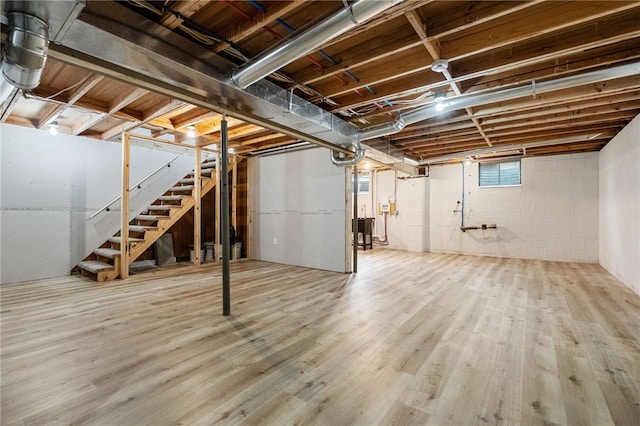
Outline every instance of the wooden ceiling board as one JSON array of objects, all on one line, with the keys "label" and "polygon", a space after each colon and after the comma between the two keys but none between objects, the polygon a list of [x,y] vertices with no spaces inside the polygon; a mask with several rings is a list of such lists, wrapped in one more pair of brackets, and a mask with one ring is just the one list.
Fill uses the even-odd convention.
[{"label": "wooden ceiling board", "polygon": [[[361,128],[392,122],[402,113],[433,102],[433,91],[446,91],[451,98],[458,93],[477,94],[522,86],[636,61],[640,58],[640,1],[478,1],[406,0],[371,20],[329,41],[279,71],[297,83],[275,82]],[[436,117],[406,126],[401,132],[382,138],[417,160],[490,145],[503,146],[577,136],[596,139],[526,151],[526,156],[599,149],[640,111],[640,75],[636,75],[544,93],[533,93],[509,101],[489,103],[457,111],[444,111]],[[41,85],[26,95],[36,99],[18,98],[4,116],[7,123],[36,127],[58,118],[66,132],[100,138],[117,136],[121,129],[141,124],[156,134],[174,134],[183,139],[186,126],[195,125],[199,134],[218,141],[221,115],[50,59],[44,69]],[[183,30],[189,25],[219,38],[206,46],[213,51],[229,50],[233,42],[250,57],[270,49],[292,35],[289,26],[301,33],[344,7],[343,1],[257,1],[265,11],[246,1],[195,1],[144,2],[122,2],[133,10],[180,35],[194,39]],[[229,139],[243,154],[296,142],[293,138],[229,117]],[[429,69],[435,56],[449,59],[448,73],[453,79]],[[310,86],[316,94],[298,89]],[[337,104],[326,102],[326,96]]]}]

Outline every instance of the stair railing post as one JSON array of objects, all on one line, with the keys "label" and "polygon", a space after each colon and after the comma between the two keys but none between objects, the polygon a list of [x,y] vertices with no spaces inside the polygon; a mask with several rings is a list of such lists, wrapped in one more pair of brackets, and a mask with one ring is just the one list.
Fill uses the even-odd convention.
[{"label": "stair railing post", "polygon": [[122,181],[121,204],[121,219],[120,252],[120,276],[122,280],[129,276],[129,201],[130,161],[130,136],[128,132],[122,132]]},{"label": "stair railing post", "polygon": [[223,118],[221,124],[221,160],[220,164],[221,174],[220,198],[221,202],[222,252],[222,258],[223,262],[222,266],[223,296],[223,315],[228,316],[231,314],[230,309],[230,237],[229,204],[229,193],[228,164],[229,160],[228,147],[228,132],[226,114],[223,114]]},{"label": "stair railing post", "polygon": [[201,264],[201,188],[201,148],[196,142],[194,175],[194,188],[193,192],[194,200],[194,257],[193,262],[196,266]]}]

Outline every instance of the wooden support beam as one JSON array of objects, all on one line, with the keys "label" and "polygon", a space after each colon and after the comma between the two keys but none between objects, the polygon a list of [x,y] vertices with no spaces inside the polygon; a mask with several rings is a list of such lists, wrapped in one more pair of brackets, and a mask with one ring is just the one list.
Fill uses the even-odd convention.
[{"label": "wooden support beam", "polygon": [[194,199],[194,239],[193,243],[194,247],[194,259],[193,263],[196,265],[200,265],[202,260],[201,257],[201,249],[202,244],[201,239],[201,187],[202,189],[201,180],[201,155],[202,149],[196,146],[195,151],[194,182],[194,189],[193,193]]},{"label": "wooden support beam", "polygon": [[231,212],[231,223],[237,233],[237,198],[238,176],[238,156],[234,154],[231,158],[232,164],[232,181]]},{"label": "wooden support beam", "polygon": [[75,104],[76,102],[104,78],[103,76],[95,74],[90,74],[84,78],[72,92],[66,97],[66,104],[60,104],[53,106],[47,110],[45,114],[39,117],[38,123],[37,127],[40,129],[52,122],[65,110],[71,105]]},{"label": "wooden support beam", "polygon": [[244,250],[245,250],[247,258],[252,259],[253,257],[253,201],[252,203],[253,195],[252,190],[254,189],[252,184],[254,171],[252,165],[255,159],[246,159],[247,169],[246,186],[247,206],[246,210],[247,218],[247,234],[245,242],[246,242]]},{"label": "wooden support beam", "polygon": [[131,103],[150,92],[140,88],[133,88],[122,92],[114,99],[110,102],[108,110],[108,114],[113,114],[118,111],[119,111]]},{"label": "wooden support beam", "polygon": [[122,132],[122,177],[121,200],[121,230],[120,253],[120,275],[121,279],[126,279],[129,275],[129,256],[130,252],[129,241],[129,213],[130,157],[130,137],[128,132]]}]

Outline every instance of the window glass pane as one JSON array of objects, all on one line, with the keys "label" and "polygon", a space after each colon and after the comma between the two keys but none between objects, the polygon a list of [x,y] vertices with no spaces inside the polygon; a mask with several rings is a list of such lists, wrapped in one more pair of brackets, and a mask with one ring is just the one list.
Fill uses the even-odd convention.
[{"label": "window glass pane", "polygon": [[359,193],[368,193],[369,191],[369,183],[370,185],[369,179],[369,175],[361,175],[359,178]]},{"label": "window glass pane", "polygon": [[520,184],[520,162],[506,162],[499,164],[500,168],[500,185],[516,185]]},{"label": "window glass pane", "polygon": [[508,161],[504,162],[479,163],[479,186],[519,185],[521,182],[520,161]]},{"label": "window glass pane", "polygon": [[[358,193],[367,193],[369,192],[370,180],[370,174],[368,173],[363,173],[358,175]],[[355,183],[355,179],[352,175],[352,193],[354,188]]]},{"label": "window glass pane", "polygon": [[499,185],[499,163],[485,163],[487,164],[480,163],[480,186],[492,186]]}]

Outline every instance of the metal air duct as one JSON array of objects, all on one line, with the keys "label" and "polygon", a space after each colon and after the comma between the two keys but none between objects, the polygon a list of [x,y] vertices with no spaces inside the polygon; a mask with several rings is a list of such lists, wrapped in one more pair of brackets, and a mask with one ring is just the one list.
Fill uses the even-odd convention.
[{"label": "metal air duct", "polygon": [[288,64],[314,50],[326,42],[340,35],[363,22],[382,12],[390,7],[404,0],[361,0],[327,19],[316,26],[271,50],[259,55],[232,72],[231,79],[236,85],[243,89],[267,76]]},{"label": "metal air duct", "polygon": [[[534,81],[529,85],[488,93],[464,95],[450,99],[446,110],[457,110],[487,104],[515,99],[521,97],[554,91],[619,78],[640,74],[640,62],[628,64],[599,70],[538,83]],[[372,127],[359,132],[360,139],[365,140],[397,133],[406,125],[413,124],[439,115],[442,111],[437,110],[436,105],[431,104],[413,110],[401,115],[401,117],[392,123]]]},{"label": "metal air duct", "polygon": [[13,12],[7,13],[8,23],[7,41],[4,50],[1,64],[2,76],[4,80],[2,93],[8,95],[12,90],[7,90],[6,83],[10,83],[13,87],[24,90],[29,90],[38,86],[46,61],[49,42],[48,35],[48,24],[38,17],[22,12]]},{"label": "metal air duct", "polygon": [[354,146],[355,154],[353,158],[347,159],[344,153],[338,151],[332,150],[330,159],[334,165],[339,166],[353,166],[359,163],[365,158],[366,151],[363,145],[356,139],[352,146]]}]

